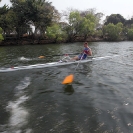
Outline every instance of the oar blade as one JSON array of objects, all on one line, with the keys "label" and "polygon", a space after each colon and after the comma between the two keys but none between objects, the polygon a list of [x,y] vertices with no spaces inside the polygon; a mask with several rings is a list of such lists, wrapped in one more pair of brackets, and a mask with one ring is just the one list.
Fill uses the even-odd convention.
[{"label": "oar blade", "polygon": [[43,59],[41,58],[45,58],[45,56],[39,56],[38,58]]},{"label": "oar blade", "polygon": [[70,74],[72,75],[68,75],[67,78],[66,76],[62,83],[63,84],[71,84],[72,83],[74,79],[74,75]]}]

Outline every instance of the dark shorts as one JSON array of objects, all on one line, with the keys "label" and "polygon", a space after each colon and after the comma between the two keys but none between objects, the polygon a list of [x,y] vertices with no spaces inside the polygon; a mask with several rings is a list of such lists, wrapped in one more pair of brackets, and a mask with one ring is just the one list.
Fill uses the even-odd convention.
[{"label": "dark shorts", "polygon": [[84,59],[88,56],[86,54],[82,55],[84,54],[80,54],[78,57],[80,61],[81,58]]}]

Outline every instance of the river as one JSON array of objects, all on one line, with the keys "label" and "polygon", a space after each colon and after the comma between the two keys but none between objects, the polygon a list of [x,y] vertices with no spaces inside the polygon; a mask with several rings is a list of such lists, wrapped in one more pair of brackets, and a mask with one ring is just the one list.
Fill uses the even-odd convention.
[{"label": "river", "polygon": [[[133,42],[127,41],[122,42],[91,42],[89,45],[93,52],[93,57],[106,56],[113,56],[110,59],[100,60],[80,64],[74,73],[74,71],[77,64],[72,64],[63,66],[44,68],[38,68],[6,72],[0,72],[0,133],[132,133],[133,131],[133,65]],[[34,45],[18,46],[10,46],[0,47],[0,69],[7,68],[13,68],[17,66],[25,66],[37,64],[42,64],[48,62],[58,61],[60,57],[56,56],[51,58],[46,57],[42,59],[37,58],[42,55],[50,55],[81,52],[83,48],[83,43],[69,43],[65,44]],[[65,77],[71,73],[74,74],[74,82],[70,85],[62,85],[61,83]],[[120,55],[114,58],[113,55]]]}]

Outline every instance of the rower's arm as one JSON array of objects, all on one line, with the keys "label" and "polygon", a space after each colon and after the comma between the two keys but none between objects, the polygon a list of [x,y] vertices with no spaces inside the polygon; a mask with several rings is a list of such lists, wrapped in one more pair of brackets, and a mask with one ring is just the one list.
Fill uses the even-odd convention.
[{"label": "rower's arm", "polygon": [[89,47],[88,55],[91,56],[92,56],[92,51]]}]

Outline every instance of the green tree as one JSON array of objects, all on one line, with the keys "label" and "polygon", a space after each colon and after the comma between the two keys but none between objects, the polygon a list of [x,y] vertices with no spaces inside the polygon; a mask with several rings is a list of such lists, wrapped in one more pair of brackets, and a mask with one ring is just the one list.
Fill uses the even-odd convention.
[{"label": "green tree", "polygon": [[5,39],[3,37],[2,35],[2,31],[3,31],[1,27],[0,28],[0,42]]},{"label": "green tree", "polygon": [[129,40],[133,40],[133,27],[132,29],[128,29],[127,38],[128,36]]},{"label": "green tree", "polygon": [[36,14],[36,8],[34,7],[32,2],[34,1],[31,0],[10,0],[12,4],[12,8],[11,9],[15,12],[16,16],[15,27],[16,33],[17,31],[18,38],[23,34],[28,32],[26,31],[30,29],[30,25],[27,23],[30,21],[32,21],[32,18],[33,20]]},{"label": "green tree", "polygon": [[90,9],[90,10],[83,11],[73,10],[70,12],[68,19],[69,25],[67,28],[67,32],[70,37],[73,37],[78,35],[79,36],[84,36],[84,40],[85,39],[89,36],[94,34],[95,29],[99,26],[100,20],[103,15],[102,13],[95,13],[95,10],[94,9]]},{"label": "green tree", "polygon": [[0,25],[2,28],[4,32],[5,32],[8,26],[6,20],[6,16],[9,10],[8,6],[4,5],[3,7],[0,7]]},{"label": "green tree", "polygon": [[[96,12],[96,9],[94,9],[92,8],[92,9],[87,9],[88,10],[82,11],[80,14],[81,14],[82,17],[87,17],[87,18],[89,17],[92,18],[91,21],[94,22],[95,25],[95,28],[98,28],[101,27],[101,22],[100,23],[101,19],[103,17],[104,14],[100,12],[98,13]],[[88,16],[88,17],[87,16]]]},{"label": "green tree", "polygon": [[9,9],[9,7],[5,5],[4,6],[0,8],[0,15],[1,13],[0,18],[0,25],[3,30],[3,34],[5,39],[6,39],[6,36],[4,35],[8,35],[14,31],[15,31],[16,21],[16,16],[15,12],[11,9]]},{"label": "green tree", "polygon": [[79,12],[77,11],[72,11],[71,13],[70,11],[69,19],[70,31],[71,35],[75,35],[79,34],[80,30],[81,17]]},{"label": "green tree", "polygon": [[129,40],[133,40],[133,25],[132,23],[131,28],[130,27],[127,31],[127,36]]},{"label": "green tree", "polygon": [[57,20],[58,12],[51,4],[50,2],[46,2],[45,0],[10,0],[12,4],[12,8],[13,10],[16,14],[17,19],[16,24],[16,29],[18,36],[18,37],[23,34],[27,32],[27,30],[30,30],[30,25],[34,25],[35,27],[35,34],[38,33],[43,36],[44,36],[47,26],[50,26],[52,22]]},{"label": "green tree", "polygon": [[67,37],[67,35],[65,31],[62,31],[61,27],[57,24],[53,24],[52,26],[48,27],[47,27],[46,31],[46,35],[50,38],[54,39],[56,41],[54,42],[59,42],[64,40],[65,41]]},{"label": "green tree", "polygon": [[104,38],[105,36],[107,40],[111,41],[115,41],[120,39],[123,28],[123,24],[121,23],[119,23],[115,25],[111,23],[109,23],[109,24],[104,26],[103,28],[103,32]]},{"label": "green tree", "polygon": [[125,19],[124,17],[119,14],[112,14],[109,16],[107,16],[105,21],[104,25],[108,25],[109,23],[113,23],[115,25],[120,22],[123,24],[124,24],[126,20]]},{"label": "green tree", "polygon": [[98,37],[102,37],[103,36],[103,32],[102,29],[98,29],[100,30],[96,30],[94,34],[94,35]]},{"label": "green tree", "polygon": [[40,34],[40,35],[44,36],[47,26],[50,26],[53,22],[55,23],[59,21],[60,19],[60,17],[58,11],[54,8],[55,7],[50,4],[52,3],[45,2],[47,3],[39,4],[41,3],[36,3],[37,11],[36,17],[34,21],[33,20],[35,27],[35,35],[38,31]]},{"label": "green tree", "polygon": [[130,19],[125,21],[125,27],[130,28],[132,27],[133,22],[133,18]]},{"label": "green tree", "polygon": [[81,27],[80,25],[81,28],[80,33],[83,34],[85,39],[90,35],[92,35],[94,32],[96,25],[96,20],[95,16],[91,14],[87,14],[86,16],[82,18]]}]

